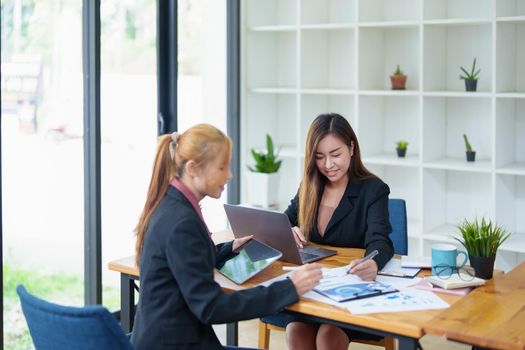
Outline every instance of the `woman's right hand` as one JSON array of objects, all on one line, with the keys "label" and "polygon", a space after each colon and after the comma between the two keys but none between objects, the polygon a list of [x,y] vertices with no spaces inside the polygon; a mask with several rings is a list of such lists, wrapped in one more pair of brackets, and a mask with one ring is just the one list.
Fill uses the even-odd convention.
[{"label": "woman's right hand", "polygon": [[298,270],[294,271],[290,278],[295,287],[298,294],[300,296],[313,289],[319,282],[322,278],[321,266],[318,264],[312,263],[314,264],[306,264],[299,268]]},{"label": "woman's right hand", "polygon": [[296,226],[292,228],[293,235],[296,242],[297,247],[299,248],[303,248],[303,245],[307,243],[305,236],[304,236],[299,227]]}]

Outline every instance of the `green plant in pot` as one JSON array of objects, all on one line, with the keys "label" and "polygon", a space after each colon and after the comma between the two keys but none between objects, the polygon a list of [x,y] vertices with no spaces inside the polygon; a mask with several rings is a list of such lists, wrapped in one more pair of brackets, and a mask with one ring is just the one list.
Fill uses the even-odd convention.
[{"label": "green plant in pot", "polygon": [[266,134],[266,150],[251,149],[252,156],[255,162],[255,166],[248,166],[247,179],[248,200],[250,204],[263,207],[271,207],[277,205],[278,184],[279,182],[278,171],[281,165],[282,161],[278,159],[278,152],[275,151],[273,141],[270,135]]},{"label": "green plant in pot", "polygon": [[394,90],[405,90],[406,88],[406,83],[407,77],[400,68],[398,64],[396,69],[390,77],[393,91]]},{"label": "green plant in pot", "polygon": [[473,150],[471,145],[468,139],[466,134],[463,134],[463,138],[465,143],[466,151],[466,158],[467,162],[474,162],[475,160],[476,151]]},{"label": "green plant in pot", "polygon": [[490,220],[483,218],[479,222],[476,217],[471,221],[465,219],[458,227],[461,236],[453,238],[463,245],[469,254],[470,265],[474,268],[476,277],[487,279],[492,278],[494,266],[497,250],[500,246],[511,235],[503,229],[503,228]]},{"label": "green plant in pot", "polygon": [[400,140],[395,143],[396,145],[396,149],[398,157],[405,157],[407,149],[408,143],[409,145],[408,141],[402,140]]},{"label": "green plant in pot", "polygon": [[474,58],[473,64],[470,72],[468,72],[465,68],[460,66],[460,68],[462,72],[462,74],[460,74],[460,79],[462,79],[465,81],[465,85],[466,91],[471,91],[473,92],[477,90],[477,86],[478,76],[481,70],[479,68],[476,72],[476,58]]}]

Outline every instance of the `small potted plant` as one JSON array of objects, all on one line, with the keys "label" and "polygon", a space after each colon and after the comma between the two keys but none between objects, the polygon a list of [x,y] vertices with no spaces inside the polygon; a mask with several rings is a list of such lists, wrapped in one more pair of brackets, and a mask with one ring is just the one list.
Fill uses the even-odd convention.
[{"label": "small potted plant", "polygon": [[476,151],[473,151],[472,146],[471,146],[467,137],[466,134],[463,134],[466,150],[466,158],[467,162],[474,162],[475,160]]},{"label": "small potted plant", "polygon": [[393,74],[393,75],[390,76],[392,86],[392,90],[405,90],[406,88],[406,83],[407,77],[400,68],[399,64],[397,67]]},{"label": "small potted plant", "polygon": [[475,92],[477,88],[478,74],[479,76],[480,70],[479,68],[476,72],[476,58],[474,58],[473,64],[470,73],[464,68],[460,66],[460,70],[464,73],[460,74],[460,79],[462,79],[465,81],[465,85],[466,91],[470,91]]},{"label": "small potted plant", "polygon": [[396,142],[396,149],[398,157],[405,157],[407,149],[408,144],[410,144],[406,141],[404,140],[400,140]]},{"label": "small potted plant", "polygon": [[278,152],[274,152],[273,140],[270,135],[266,134],[266,150],[260,151],[251,148],[251,153],[255,162],[255,166],[248,166],[247,179],[248,200],[250,204],[263,207],[270,207],[277,204],[278,185],[279,183],[278,171],[282,161],[278,159]]},{"label": "small potted plant", "polygon": [[454,237],[460,244],[464,246],[467,251],[469,256],[470,264],[474,269],[476,277],[487,279],[492,278],[495,259],[498,247],[510,236],[503,228],[489,220],[482,219],[480,223],[477,218],[471,221],[466,219],[458,226],[460,237]]}]

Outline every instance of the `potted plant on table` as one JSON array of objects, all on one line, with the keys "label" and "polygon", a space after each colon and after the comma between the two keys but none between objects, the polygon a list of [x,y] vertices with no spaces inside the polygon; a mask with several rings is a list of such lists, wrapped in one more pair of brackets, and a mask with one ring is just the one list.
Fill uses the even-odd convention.
[{"label": "potted plant on table", "polygon": [[487,279],[492,278],[495,259],[497,251],[500,245],[508,239],[510,233],[506,232],[503,228],[490,220],[483,218],[480,223],[476,217],[475,219],[471,221],[464,219],[463,223],[458,226],[460,233],[460,238],[454,236],[454,239],[464,246],[467,251],[469,256],[470,264],[474,269],[476,277]]},{"label": "potted plant on table", "polygon": [[466,135],[467,134],[463,134],[466,150],[466,158],[467,162],[474,162],[475,160],[476,151],[473,150],[471,145]]},{"label": "potted plant on table", "polygon": [[399,64],[397,67],[393,74],[393,75],[390,76],[392,86],[392,90],[405,90],[406,88],[406,83],[407,77],[400,68]]},{"label": "potted plant on table", "polygon": [[398,157],[405,157],[407,149],[408,143],[409,145],[408,141],[402,140],[400,140],[396,142],[396,149]]},{"label": "potted plant on table", "polygon": [[474,58],[473,64],[470,73],[464,68],[460,66],[460,70],[464,73],[460,74],[460,79],[462,79],[465,81],[465,85],[466,91],[471,92],[469,91],[475,92],[477,88],[478,74],[479,76],[480,70],[479,68],[476,72],[476,58]]},{"label": "potted plant on table", "polygon": [[255,166],[248,166],[247,178],[248,200],[250,204],[263,207],[270,207],[277,204],[278,185],[279,181],[278,172],[282,161],[278,159],[278,152],[275,152],[272,138],[267,133],[266,138],[266,150],[262,151],[251,149],[251,153],[255,162]]}]

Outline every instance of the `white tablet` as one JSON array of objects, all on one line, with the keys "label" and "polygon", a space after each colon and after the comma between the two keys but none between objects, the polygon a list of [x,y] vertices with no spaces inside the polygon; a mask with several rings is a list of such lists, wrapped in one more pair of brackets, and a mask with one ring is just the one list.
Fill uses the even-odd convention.
[{"label": "white tablet", "polygon": [[232,258],[226,261],[223,266],[219,268],[219,272],[237,284],[242,284],[277,260],[282,256],[281,252],[265,244],[254,239],[251,239],[241,250],[241,251]]}]

